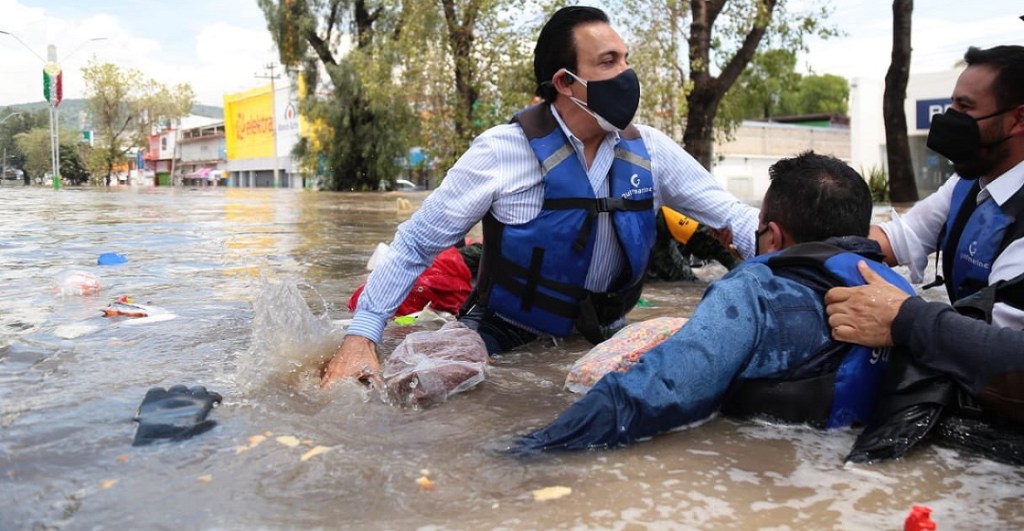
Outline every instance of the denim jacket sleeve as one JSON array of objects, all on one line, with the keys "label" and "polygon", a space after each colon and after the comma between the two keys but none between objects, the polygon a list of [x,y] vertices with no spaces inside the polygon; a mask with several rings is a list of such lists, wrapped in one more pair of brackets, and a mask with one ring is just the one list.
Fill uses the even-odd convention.
[{"label": "denim jacket sleeve", "polygon": [[717,410],[726,391],[736,378],[779,377],[816,352],[829,340],[827,322],[820,295],[795,282],[775,276],[763,264],[750,264],[738,268],[710,286],[691,318],[676,334],[641,357],[639,362],[625,373],[609,373],[551,424],[521,439],[520,444],[529,449],[579,449],[593,447],[625,445],[639,439],[705,419]]}]

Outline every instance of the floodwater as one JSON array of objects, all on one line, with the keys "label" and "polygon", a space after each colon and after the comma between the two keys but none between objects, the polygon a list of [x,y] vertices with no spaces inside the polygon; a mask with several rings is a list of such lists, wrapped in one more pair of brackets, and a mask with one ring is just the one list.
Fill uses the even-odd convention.
[{"label": "floodwater", "polygon": [[[575,398],[561,389],[568,366],[589,347],[580,341],[536,345],[496,360],[485,383],[429,410],[393,407],[354,383],[321,390],[316,385],[318,364],[335,349],[349,294],[366,278],[365,264],[378,241],[386,241],[407,214],[395,210],[398,197],[420,204],[423,194],[339,194],[298,191],[225,189],[53,190],[15,187],[0,190],[0,529],[334,529],[730,529],[899,529],[912,504],[929,505],[940,529],[1024,527],[1024,470],[944,448],[926,447],[900,462],[876,466],[843,466],[855,434],[718,419],[620,450],[514,458],[495,451],[510,437],[544,425]],[[225,396],[211,416],[219,425],[189,440],[133,448],[134,414],[148,388],[175,384],[202,385]],[[699,268],[700,281],[653,285],[644,293],[651,306],[633,311],[631,320],[690,313],[707,282],[723,273],[722,267]],[[98,310],[122,294],[166,310],[174,319],[149,322],[102,316]],[[101,291],[91,295],[59,293],[55,286],[71,270],[97,276]],[[569,496],[537,502],[532,491],[552,486],[570,487]],[[383,349],[389,352],[413,327],[388,327]],[[126,264],[97,267],[96,258],[106,251],[125,255]]]}]

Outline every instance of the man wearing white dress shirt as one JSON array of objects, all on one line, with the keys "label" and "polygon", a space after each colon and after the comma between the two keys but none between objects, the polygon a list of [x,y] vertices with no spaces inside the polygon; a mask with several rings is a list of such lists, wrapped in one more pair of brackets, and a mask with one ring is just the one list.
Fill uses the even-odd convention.
[{"label": "man wearing white dress shirt", "polygon": [[324,369],[323,386],[342,378],[375,379],[379,366],[376,349],[384,327],[417,278],[439,252],[459,242],[476,223],[484,221],[484,253],[473,305],[459,320],[480,333],[490,354],[506,351],[541,337],[563,337],[579,331],[591,341],[600,341],[620,327],[639,295],[655,233],[655,213],[664,204],[712,227],[730,230],[740,255],[753,256],[758,211],[729,194],[698,163],[664,133],[649,127],[631,124],[640,100],[639,81],[629,65],[627,48],[600,9],[576,6],[557,11],[542,29],[535,49],[534,68],[541,104],[519,111],[510,124],[496,126],[479,135],[417,212],[398,228],[389,256],[371,274],[340,349]]},{"label": "man wearing white dress shirt", "polygon": [[[955,303],[1000,280],[1008,280],[1024,273],[1024,46],[998,46],[988,49],[969,48],[964,58],[967,65],[955,85],[950,108],[942,115],[935,116],[929,132],[928,147],[953,161],[956,173],[937,191],[921,201],[905,214],[872,229],[871,237],[879,241],[890,265],[901,264],[911,266],[911,281],[920,283],[929,253],[941,250],[942,262],[935,285],[945,284],[950,301]],[[991,311],[991,322],[999,326],[1024,330],[1024,311],[1000,302]],[[853,329],[840,319],[840,339],[862,342],[869,339],[852,333]]]}]

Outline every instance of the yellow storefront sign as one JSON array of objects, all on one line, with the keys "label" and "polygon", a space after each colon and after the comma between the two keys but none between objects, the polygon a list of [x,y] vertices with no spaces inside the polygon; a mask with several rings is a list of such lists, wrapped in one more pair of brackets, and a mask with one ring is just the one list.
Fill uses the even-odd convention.
[{"label": "yellow storefront sign", "polygon": [[273,157],[274,142],[273,123],[273,100],[271,92],[271,85],[267,84],[244,92],[224,95],[224,112],[226,140],[226,158],[230,160]]}]

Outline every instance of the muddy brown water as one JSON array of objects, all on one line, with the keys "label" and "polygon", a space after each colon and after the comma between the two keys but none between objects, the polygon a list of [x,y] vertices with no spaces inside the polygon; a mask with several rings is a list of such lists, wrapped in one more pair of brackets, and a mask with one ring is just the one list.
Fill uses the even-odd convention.
[{"label": "muddy brown water", "polygon": [[[717,419],[620,450],[512,458],[495,451],[510,437],[547,423],[575,398],[561,388],[568,366],[589,347],[579,340],[535,345],[496,360],[485,383],[436,407],[420,411],[389,406],[355,384],[319,390],[314,366],[335,347],[350,293],[366,278],[365,264],[377,243],[388,240],[406,215],[395,211],[399,196],[418,206],[423,194],[341,194],[280,190],[203,189],[71,190],[7,187],[0,189],[0,469],[0,529],[347,529],[898,529],[913,503],[931,506],[940,529],[1019,528],[1024,524],[1024,471],[945,448],[929,446],[901,461],[877,466],[843,466],[842,460],[854,440],[855,431],[818,432],[807,428]],[[134,413],[148,387],[178,384],[203,385],[224,395],[224,403],[210,415],[219,423],[213,430],[186,441],[132,447]],[[631,320],[690,313],[707,284],[725,272],[713,264],[698,270],[700,281],[654,284],[644,291],[651,307],[634,310]],[[175,319],[148,323],[101,316],[98,310],[121,294],[168,311]],[[97,295],[55,294],[55,283],[72,269],[94,275],[102,287]],[[534,490],[554,486],[569,487],[572,494],[552,501],[535,501]],[[104,252],[122,253],[129,260],[120,266],[96,266],[97,257]],[[384,350],[390,349],[417,327],[387,329]]]}]

